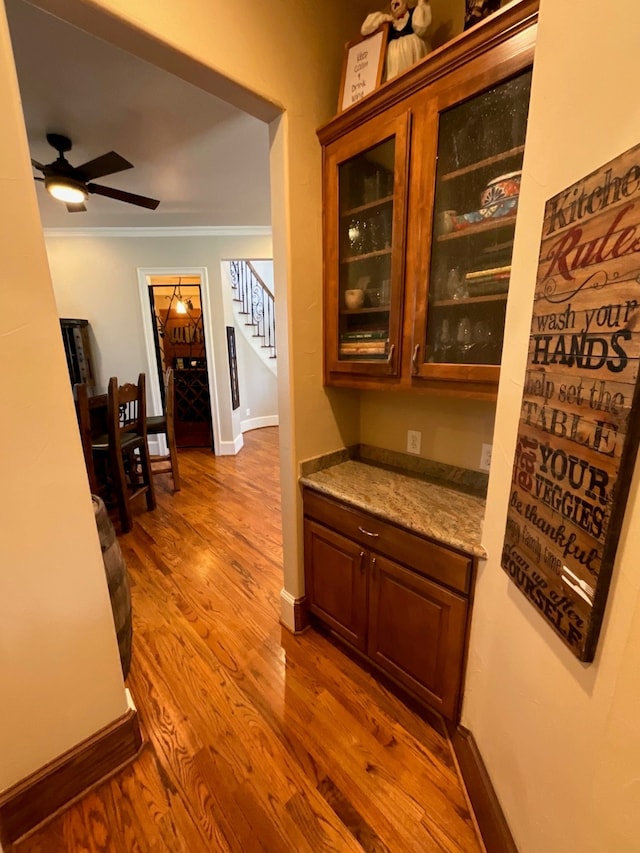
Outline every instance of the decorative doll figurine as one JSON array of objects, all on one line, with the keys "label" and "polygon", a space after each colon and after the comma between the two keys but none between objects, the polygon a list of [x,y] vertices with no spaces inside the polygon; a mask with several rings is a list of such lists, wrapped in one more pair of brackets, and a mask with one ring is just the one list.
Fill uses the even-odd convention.
[{"label": "decorative doll figurine", "polygon": [[390,22],[389,39],[387,47],[384,79],[388,80],[415,63],[428,53],[429,47],[423,38],[431,22],[432,14],[428,0],[418,0],[414,7],[409,9],[407,0],[390,0],[390,13],[375,12],[368,15],[361,28],[361,35],[366,36],[372,34],[385,22]]},{"label": "decorative doll figurine", "polygon": [[465,0],[465,11],[464,30],[468,29],[475,24],[500,8],[500,0]]}]

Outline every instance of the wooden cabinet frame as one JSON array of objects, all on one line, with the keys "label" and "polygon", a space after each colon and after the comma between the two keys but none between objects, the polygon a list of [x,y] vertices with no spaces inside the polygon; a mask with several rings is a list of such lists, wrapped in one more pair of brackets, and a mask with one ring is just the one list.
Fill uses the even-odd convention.
[{"label": "wooden cabinet frame", "polygon": [[[423,361],[428,317],[428,298],[439,112],[510,78],[532,64],[537,27],[538,0],[523,0],[509,5],[475,27],[458,36],[318,130],[324,156],[325,203],[324,207],[325,351],[325,383],[340,387],[414,391],[418,393],[433,391],[485,399],[496,399],[500,365],[486,364],[434,364]],[[408,129],[406,181],[399,181],[402,168],[396,164],[397,205],[395,209],[394,238],[400,228],[402,238],[392,244],[394,276],[402,276],[394,291],[402,301],[393,320],[402,324],[399,340],[389,364],[354,363],[338,358],[337,304],[338,232],[337,164],[365,149],[386,132],[399,132],[404,121]],[[397,222],[403,208],[405,220]]]},{"label": "wooden cabinet frame", "polygon": [[359,258],[342,260],[339,250],[341,213],[335,214],[339,209],[338,191],[340,166],[356,155],[389,139],[395,141],[393,211],[391,255],[391,302],[389,310],[389,336],[390,350],[388,359],[382,362],[364,361],[355,363],[338,359],[338,324],[340,288],[335,286],[326,290],[324,303],[325,343],[325,379],[334,374],[349,374],[356,373],[367,376],[398,376],[400,370],[402,338],[404,262],[405,251],[407,184],[409,149],[410,113],[406,112],[378,117],[365,128],[357,128],[337,146],[325,149],[324,162],[325,200],[324,209],[324,270],[338,285],[340,265]]}]

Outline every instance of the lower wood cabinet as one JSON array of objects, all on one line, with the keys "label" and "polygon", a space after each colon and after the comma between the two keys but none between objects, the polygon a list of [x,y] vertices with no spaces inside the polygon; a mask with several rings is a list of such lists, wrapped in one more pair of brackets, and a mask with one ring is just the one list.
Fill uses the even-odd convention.
[{"label": "lower wood cabinet", "polygon": [[337,636],[365,655],[378,668],[422,702],[457,722],[464,667],[474,565],[471,558],[306,488],[304,493],[305,578],[308,609]]}]

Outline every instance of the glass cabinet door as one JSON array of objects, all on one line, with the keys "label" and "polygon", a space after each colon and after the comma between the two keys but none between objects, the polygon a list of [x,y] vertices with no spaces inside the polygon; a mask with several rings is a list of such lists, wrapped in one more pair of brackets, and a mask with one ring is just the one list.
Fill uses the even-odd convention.
[{"label": "glass cabinet door", "polygon": [[510,282],[512,249],[518,202],[532,70],[528,70],[486,91],[440,112],[439,119],[431,252],[428,276],[428,299],[421,332],[415,343],[422,340],[419,366],[414,363],[414,373],[431,378],[471,381],[497,382],[501,358],[506,304]]},{"label": "glass cabinet door", "polygon": [[[330,372],[391,375],[399,371],[399,358],[404,238],[404,202],[406,191],[407,119],[404,115],[397,121],[380,123],[376,140],[376,126],[365,136],[358,134],[351,144],[356,146],[361,138],[371,144],[364,150],[349,151],[342,148],[335,158],[337,232],[328,237],[337,241],[336,252],[335,286],[329,289],[327,327],[327,365]],[[328,222],[332,219],[331,212],[327,211]]]}]

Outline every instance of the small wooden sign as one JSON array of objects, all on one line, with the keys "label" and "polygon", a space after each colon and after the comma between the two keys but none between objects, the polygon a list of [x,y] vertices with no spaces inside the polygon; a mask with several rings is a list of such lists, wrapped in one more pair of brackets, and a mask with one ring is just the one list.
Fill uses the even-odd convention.
[{"label": "small wooden sign", "polygon": [[640,436],[638,365],[640,356],[640,146],[635,147],[549,200],[546,204],[528,356],[501,567],[579,659],[592,662],[595,654]]},{"label": "small wooden sign", "polygon": [[378,87],[381,83],[389,31],[389,24],[385,23],[381,28],[371,35],[347,44],[342,73],[338,111],[344,110],[364,97]]}]

